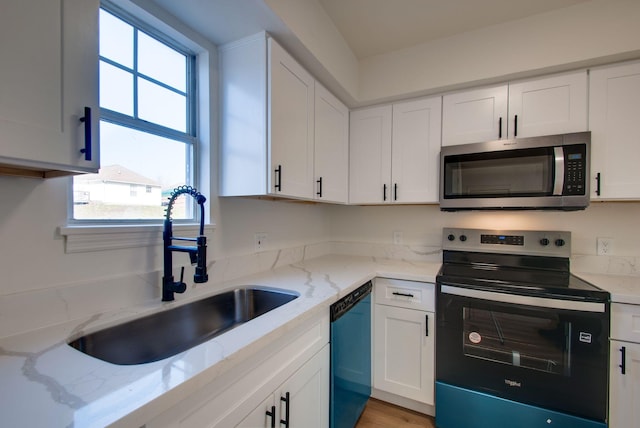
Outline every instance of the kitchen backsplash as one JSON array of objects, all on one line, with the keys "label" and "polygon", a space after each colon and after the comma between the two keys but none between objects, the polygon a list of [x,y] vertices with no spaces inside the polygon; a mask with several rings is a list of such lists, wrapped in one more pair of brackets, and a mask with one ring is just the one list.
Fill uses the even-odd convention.
[{"label": "kitchen backsplash", "polygon": [[[146,310],[157,308],[160,302],[161,271],[124,275],[63,285],[58,287],[0,296],[0,337],[5,337],[76,319],[101,317],[115,314],[119,317],[132,316]],[[189,299],[214,292],[216,285],[245,276],[296,263],[328,254],[335,254],[370,257],[376,260],[393,259],[414,262],[439,262],[441,258],[441,248],[436,246],[402,245],[362,242],[331,241],[220,259],[209,263],[209,283],[190,285],[186,293],[177,299]],[[640,276],[640,257],[574,255],[571,260],[573,272],[582,272],[621,275]],[[190,278],[190,273],[185,271],[185,277]]]}]

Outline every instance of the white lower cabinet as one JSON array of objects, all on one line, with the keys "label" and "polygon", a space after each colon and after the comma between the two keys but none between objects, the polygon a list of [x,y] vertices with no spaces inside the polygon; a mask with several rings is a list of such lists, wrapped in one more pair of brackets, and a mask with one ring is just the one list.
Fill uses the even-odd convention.
[{"label": "white lower cabinet", "polygon": [[434,284],[382,278],[377,278],[375,292],[374,326],[373,385],[375,389],[432,406],[434,402],[435,350],[435,319]]},{"label": "white lower cabinet", "polygon": [[610,383],[609,428],[622,428],[635,426],[640,420],[640,408],[637,403],[640,403],[640,343],[632,343],[614,340],[610,341]]},{"label": "white lower cabinet", "polygon": [[[271,395],[257,407],[237,425],[233,425],[234,421],[222,421],[214,426],[226,427],[231,426],[244,428],[269,427],[287,422],[289,427],[328,427],[329,347],[328,345],[303,366]],[[276,423],[271,423],[273,418]]]},{"label": "white lower cabinet", "polygon": [[287,426],[291,428],[327,428],[329,418],[329,316],[323,316],[321,320],[315,320],[312,324],[293,332],[286,337],[278,340],[221,376],[215,379],[200,390],[146,424],[146,428],[165,427],[221,428],[238,427],[250,428],[280,426]]},{"label": "white lower cabinet", "polygon": [[640,419],[640,374],[640,305],[635,305],[612,303],[611,308],[610,372],[609,399],[609,428],[624,428],[638,426]]}]

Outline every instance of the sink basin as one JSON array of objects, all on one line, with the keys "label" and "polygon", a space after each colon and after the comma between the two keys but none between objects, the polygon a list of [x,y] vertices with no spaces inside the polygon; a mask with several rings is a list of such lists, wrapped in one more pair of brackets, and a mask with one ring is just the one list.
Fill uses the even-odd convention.
[{"label": "sink basin", "polygon": [[119,365],[132,365],[153,362],[172,356],[193,347],[287,303],[299,297],[296,293],[277,289],[257,287],[244,287],[232,290],[162,312],[157,313],[83,336],[69,343],[72,347],[96,358]]}]

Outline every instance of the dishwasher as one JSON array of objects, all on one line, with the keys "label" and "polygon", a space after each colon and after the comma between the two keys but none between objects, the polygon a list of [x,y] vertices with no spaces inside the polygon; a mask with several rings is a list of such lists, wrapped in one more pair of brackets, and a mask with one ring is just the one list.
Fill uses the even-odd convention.
[{"label": "dishwasher", "polygon": [[330,385],[330,428],[353,428],[358,420],[371,394],[371,301],[372,283],[369,281],[351,293],[333,304],[330,309],[331,318],[330,359],[331,380]]}]

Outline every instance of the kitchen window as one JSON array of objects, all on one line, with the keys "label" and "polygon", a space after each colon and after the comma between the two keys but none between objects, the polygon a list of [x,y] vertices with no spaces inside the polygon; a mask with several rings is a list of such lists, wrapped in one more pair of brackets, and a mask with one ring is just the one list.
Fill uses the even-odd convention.
[{"label": "kitchen window", "polygon": [[[90,224],[149,223],[158,224],[165,214],[165,204],[173,188],[182,185],[197,186],[195,170],[197,153],[196,125],[195,120],[196,93],[195,70],[196,57],[190,50],[109,3],[103,3],[99,16],[100,92],[100,171],[96,174],[90,174],[74,177],[71,223]],[[191,200],[175,205],[172,216],[175,220],[195,220],[196,212]]]}]

